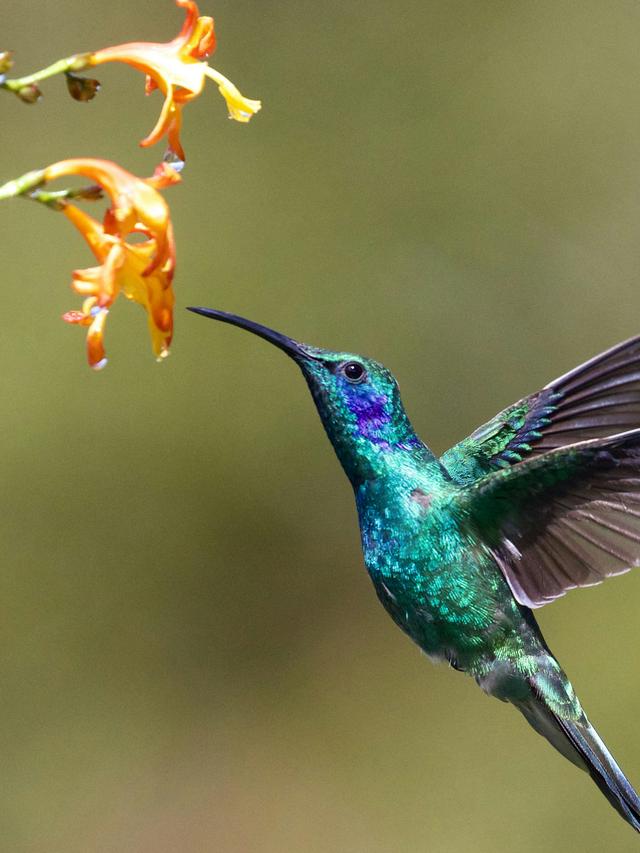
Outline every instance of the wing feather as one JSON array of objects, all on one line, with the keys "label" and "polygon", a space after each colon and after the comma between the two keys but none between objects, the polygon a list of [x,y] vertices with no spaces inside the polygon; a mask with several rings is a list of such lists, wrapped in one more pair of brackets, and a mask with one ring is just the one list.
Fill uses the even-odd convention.
[{"label": "wing feather", "polygon": [[485,476],[462,491],[461,506],[464,512],[491,549],[516,598],[529,607],[539,607],[562,595],[569,589],[597,584],[607,577],[625,572],[640,564],[640,428],[620,434],[554,449],[546,454]]},{"label": "wing feather", "polygon": [[519,463],[524,459],[534,458],[551,450],[584,441],[612,435],[640,427],[640,336],[619,344],[560,377],[542,389],[506,409],[443,455],[441,462],[459,483],[468,484],[490,472]]}]

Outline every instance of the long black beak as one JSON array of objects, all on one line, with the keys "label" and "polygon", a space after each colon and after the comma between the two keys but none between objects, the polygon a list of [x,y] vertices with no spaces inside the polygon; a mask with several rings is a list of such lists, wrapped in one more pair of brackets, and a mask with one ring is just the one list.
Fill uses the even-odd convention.
[{"label": "long black beak", "polygon": [[218,310],[199,307],[189,307],[188,310],[203,316],[240,327],[261,337],[273,344],[295,359],[303,358],[308,359],[313,357],[300,343],[270,328],[237,315]]}]

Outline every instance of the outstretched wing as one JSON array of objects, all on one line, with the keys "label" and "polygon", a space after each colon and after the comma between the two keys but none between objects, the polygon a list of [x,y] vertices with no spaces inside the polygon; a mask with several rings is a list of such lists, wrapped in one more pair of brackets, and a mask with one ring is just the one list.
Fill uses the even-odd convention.
[{"label": "outstretched wing", "polygon": [[539,607],[562,595],[569,589],[597,584],[609,576],[622,573],[640,564],[640,428],[616,436],[588,441],[552,450],[544,455],[487,475],[461,491],[459,506],[463,523],[473,526],[476,535],[491,549],[517,600],[526,606]]},{"label": "outstretched wing", "polygon": [[635,337],[597,356],[547,385],[544,389],[525,398],[506,409],[443,455],[440,461],[458,483],[469,484],[486,474],[561,447],[594,438],[608,436],[640,426],[640,337]]}]

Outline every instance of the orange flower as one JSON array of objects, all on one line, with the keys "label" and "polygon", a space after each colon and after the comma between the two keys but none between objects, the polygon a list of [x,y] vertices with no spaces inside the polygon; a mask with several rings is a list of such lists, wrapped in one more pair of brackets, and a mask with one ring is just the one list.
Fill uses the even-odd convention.
[{"label": "orange flower", "polygon": [[216,43],[213,18],[199,15],[197,3],[190,0],[176,0],[176,4],[186,9],[186,17],[181,31],[177,37],[166,43],[134,42],[107,48],[85,55],[86,67],[93,66],[112,61],[125,62],[146,74],[146,94],[157,88],[165,95],[164,104],[156,126],[140,144],[145,147],[155,143],[167,134],[169,146],[180,159],[184,160],[184,152],[179,139],[182,107],[201,93],[207,76],[215,81],[227,103],[230,118],[246,123],[261,107],[260,101],[246,99],[230,81],[203,60],[215,49]]},{"label": "orange flower", "polygon": [[[86,297],[81,311],[71,311],[63,316],[67,322],[88,326],[87,348],[89,365],[100,370],[107,363],[103,342],[104,326],[109,310],[119,293],[143,306],[147,312],[153,349],[159,360],[167,355],[172,337],[174,299],[172,284],[175,266],[175,250],[172,225],[167,204],[156,190],[179,180],[179,175],[166,164],[159,167],[153,177],[142,181],[111,161],[85,158],[60,161],[43,170],[40,185],[63,176],[80,175],[90,178],[102,187],[112,201],[101,223],[74,205],[65,202],[59,207],[82,234],[98,261],[99,266],[73,272],[72,287],[77,293]],[[126,239],[133,234],[143,234],[147,239],[131,244]]]}]

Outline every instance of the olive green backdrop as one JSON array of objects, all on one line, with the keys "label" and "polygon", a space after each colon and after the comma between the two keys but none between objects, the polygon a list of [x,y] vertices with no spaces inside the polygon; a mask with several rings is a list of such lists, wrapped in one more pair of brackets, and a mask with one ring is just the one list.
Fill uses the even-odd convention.
[{"label": "olive green backdrop", "polygon": [[[183,139],[189,160],[183,185],[168,190],[178,242],[176,335],[170,360],[154,363],[141,309],[119,302],[107,325],[108,368],[95,376],[84,364],[84,331],[64,326],[58,315],[80,303],[68,288],[71,270],[93,262],[85,245],[63,217],[20,200],[0,206],[2,461],[0,631],[0,849],[9,853],[201,853],[334,853],[637,850],[637,839],[587,778],[553,752],[512,709],[484,696],[469,679],[426,661],[381,611],[362,565],[352,497],[294,365],[259,339],[187,314],[183,306],[197,303],[242,313],[312,343],[376,355],[397,373],[415,426],[435,451],[442,451],[511,401],[640,329],[640,13],[637,2],[473,0],[279,0],[209,0],[200,11],[216,16],[220,47],[211,62],[265,107],[248,127],[229,122],[214,85],[186,109]],[[542,627],[603,737],[635,783],[640,783],[640,575],[572,594],[538,614]],[[161,97],[144,98],[142,76],[128,67],[103,66],[101,95],[89,105],[71,102],[60,79],[44,84],[45,100],[31,108],[0,92],[0,179],[70,156],[103,156],[148,175],[163,151],[136,147],[157,118]],[[36,0],[4,10],[0,43],[16,51],[18,74],[70,53],[135,39],[167,40],[178,31],[182,14],[169,1]]]}]

